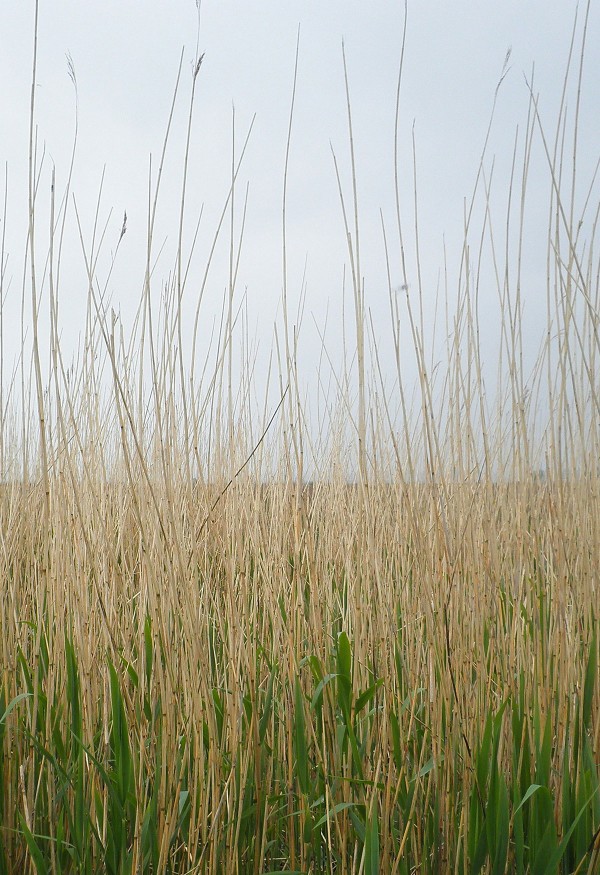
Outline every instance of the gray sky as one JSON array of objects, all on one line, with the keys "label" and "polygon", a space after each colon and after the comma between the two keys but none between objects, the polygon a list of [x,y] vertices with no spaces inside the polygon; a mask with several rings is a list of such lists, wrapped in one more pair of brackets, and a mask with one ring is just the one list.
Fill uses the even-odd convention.
[{"label": "gray sky", "polygon": [[[121,312],[126,331],[131,324],[144,275],[149,155],[156,171],[182,48],[183,72],[159,206],[155,251],[166,241],[153,278],[157,298],[174,265],[186,122],[196,40],[205,58],[199,75],[190,158],[185,249],[189,248],[198,213],[204,209],[185,304],[193,314],[198,285],[230,181],[233,105],[237,154],[256,114],[237,189],[236,235],[241,225],[244,191],[248,183],[248,205],[236,300],[247,290],[249,332],[259,343],[258,373],[264,373],[280,308],[282,281],[281,211],[283,172],[297,33],[300,26],[299,69],[288,178],[289,300],[294,320],[305,275],[306,291],[300,361],[309,384],[319,353],[321,331],[335,369],[340,360],[343,274],[346,264],[347,330],[353,332],[347,251],[332,154],[338,158],[345,195],[350,205],[351,183],[341,44],[345,41],[354,129],[365,294],[391,384],[394,377],[388,332],[389,310],[380,210],[392,243],[392,284],[402,284],[394,222],[393,165],[394,108],[404,14],[402,2],[307,2],[203,0],[199,16],[194,0],[107,0],[95,3],[78,0],[41,0],[36,100],[39,140],[46,153],[39,191],[40,216],[47,215],[52,162],[56,165],[57,192],[64,191],[73,141],[75,102],[65,56],[71,56],[79,88],[79,133],[72,189],[89,240],[102,171],[106,166],[101,215],[106,221],[112,208],[99,274],[105,271],[127,210],[128,227],[108,289],[114,309]],[[445,240],[450,296],[455,295],[462,248],[464,199],[472,192],[496,88],[508,48],[512,49],[510,68],[501,88],[485,164],[488,178],[494,161],[492,197],[501,242],[515,132],[525,128],[532,63],[542,118],[552,140],[577,3],[568,0],[505,0],[501,3],[409,1],[407,43],[400,111],[400,176],[411,294],[415,292],[412,138],[414,132],[417,153],[420,244],[425,322],[431,326],[438,283],[443,274]],[[0,159],[8,164],[7,278],[10,282],[4,312],[7,348],[18,333],[26,227],[28,117],[34,2],[0,5]],[[523,269],[524,331],[536,348],[545,300],[546,227],[550,185],[538,136],[534,147],[527,199],[527,246]],[[579,144],[579,178],[583,194],[599,154],[600,10],[593,2],[589,21]],[[73,203],[69,207],[60,294],[64,345],[74,349],[82,327],[86,290]],[[203,344],[226,291],[228,240],[226,227],[205,292]],[[492,282],[480,292],[491,349],[498,296]],[[38,252],[41,265],[47,236],[40,217]],[[414,373],[407,351],[407,374]]]}]

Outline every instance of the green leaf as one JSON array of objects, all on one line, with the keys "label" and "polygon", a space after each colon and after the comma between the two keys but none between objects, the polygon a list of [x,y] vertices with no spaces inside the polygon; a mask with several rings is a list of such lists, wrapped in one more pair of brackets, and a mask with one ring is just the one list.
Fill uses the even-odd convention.
[{"label": "green leaf", "polygon": [[349,722],[346,727],[350,743],[352,754],[352,759],[360,780],[364,780],[364,773],[361,755],[356,736],[352,726]]},{"label": "green leaf", "polygon": [[536,752],[536,782],[548,787],[550,783],[552,748],[552,728],[550,716],[546,716],[543,736],[541,744]]},{"label": "green leaf", "polygon": [[550,862],[556,852],[558,845],[555,826],[551,817],[548,821],[541,840],[537,848],[531,869],[531,875],[554,875],[556,868],[556,863],[550,865]]},{"label": "green leaf", "polygon": [[346,633],[342,632],[338,635],[337,646],[338,689],[338,703],[343,713],[347,723],[349,722],[351,706],[352,686],[352,659],[350,642]]},{"label": "green leaf", "polygon": [[590,651],[586,669],[584,686],[583,709],[583,725],[585,729],[589,730],[591,726],[591,717],[594,692],[598,672],[597,659],[597,650],[596,629],[594,632],[590,646]]},{"label": "green leaf", "polygon": [[364,809],[364,805],[357,805],[352,808],[349,811],[350,818],[354,827],[356,834],[361,842],[364,843],[366,839],[366,829],[365,824],[360,816],[360,811]]},{"label": "green leaf", "polygon": [[263,873],[263,875],[306,875],[305,871],[299,870],[291,870],[287,869],[285,870],[270,870],[267,872]]},{"label": "green leaf", "polygon": [[275,676],[276,666],[274,665],[271,670],[267,690],[263,712],[259,722],[259,741],[261,745],[264,740],[270,717],[272,708],[273,690]]},{"label": "green leaf", "polygon": [[[577,816],[564,836],[558,846],[554,848],[549,857],[545,868],[542,866],[535,870],[535,875],[539,872],[542,875],[551,875],[559,864],[567,848],[570,839],[580,819],[586,811],[589,804],[598,791],[598,786],[588,798],[582,806]],[[538,857],[541,856],[538,852]]]},{"label": "green leaf", "polygon": [[344,810],[355,807],[356,803],[352,802],[343,802],[337,804],[328,810],[326,814],[321,817],[314,825],[313,829],[317,829],[334,816]]},{"label": "green leaf", "polygon": [[45,862],[43,854],[34,836],[28,827],[24,818],[20,812],[18,812],[18,819],[25,838],[28,849],[38,875],[49,875],[49,870]]},{"label": "green leaf", "polygon": [[357,697],[355,704],[355,714],[358,714],[374,697],[377,691],[383,684],[383,679],[377,679],[370,687]]},{"label": "green leaf", "polygon": [[411,779],[411,783],[429,774],[435,766],[435,760],[433,755],[421,768],[415,777]]},{"label": "green leaf", "polygon": [[482,798],[485,802],[486,796],[487,778],[488,774],[490,751],[492,737],[493,721],[491,712],[489,713],[486,720],[483,736],[476,759],[476,766],[477,784]]},{"label": "green leaf", "polygon": [[507,860],[509,841],[509,813],[508,792],[504,778],[500,777],[498,783],[498,789],[495,802],[496,806],[496,848],[492,871],[492,875],[504,875]]},{"label": "green leaf", "polygon": [[513,816],[518,812],[534,793],[542,788],[540,784],[531,784],[530,786],[524,795],[521,801],[513,813]]},{"label": "green leaf", "polygon": [[186,806],[189,806],[190,802],[190,797],[189,790],[181,790],[179,794],[178,812],[180,817]]},{"label": "green leaf", "polygon": [[471,875],[478,875],[485,862],[488,853],[487,838],[487,832],[486,823],[484,818],[471,861]]},{"label": "green leaf", "polygon": [[367,826],[365,844],[365,875],[378,875],[379,871],[379,836],[378,827],[377,806],[375,801],[373,801],[371,814]]},{"label": "green leaf", "polygon": [[303,693],[301,687],[298,677],[296,677],[294,695],[295,699],[294,718],[294,732],[296,751],[296,757],[298,780],[302,794],[308,795],[310,787],[309,784],[308,749],[305,725]]},{"label": "green leaf", "polygon": [[[127,831],[131,828],[135,815],[126,811],[129,795],[133,780],[133,769],[126,713],[117,673],[113,664],[109,662],[110,690],[112,715],[112,723],[110,733],[112,752],[114,762],[111,778],[111,782],[116,792],[116,798],[117,804],[112,806],[110,810],[110,824],[115,840],[115,846],[118,854],[126,854]],[[119,858],[119,865],[123,866],[124,858]]]},{"label": "green leaf", "polygon": [[398,719],[394,711],[390,711],[390,720],[392,735],[392,745],[394,761],[397,769],[400,770],[402,766],[403,760],[400,738],[400,728]]},{"label": "green leaf", "polygon": [[9,704],[0,718],[0,724],[3,724],[8,716],[18,703],[24,699],[31,697],[33,694],[29,692],[25,692],[19,694],[12,699]]},{"label": "green leaf", "polygon": [[323,671],[319,660],[317,656],[312,655],[308,658],[308,662],[315,681],[318,682],[323,679]]},{"label": "green leaf", "polygon": [[323,690],[327,684],[338,677],[337,673],[328,674],[321,679],[314,691],[311,701],[311,709],[315,711],[317,707],[322,696]]}]

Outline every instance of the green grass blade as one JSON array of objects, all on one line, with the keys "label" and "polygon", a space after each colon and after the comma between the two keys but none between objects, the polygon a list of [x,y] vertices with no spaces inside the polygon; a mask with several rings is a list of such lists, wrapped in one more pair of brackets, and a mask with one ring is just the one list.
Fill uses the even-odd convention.
[{"label": "green grass blade", "polygon": [[318,683],[313,694],[311,701],[311,709],[314,710],[318,709],[321,703],[324,689],[331,681],[338,678],[338,673],[332,673],[324,676]]},{"label": "green grass blade", "polygon": [[273,698],[273,690],[276,671],[276,667],[274,664],[270,673],[265,702],[262,715],[259,722],[259,741],[262,746],[263,743],[271,715]]},{"label": "green grass blade", "polygon": [[598,675],[597,652],[597,633],[595,629],[590,646],[590,651],[587,663],[584,686],[583,709],[583,726],[586,730],[590,730],[591,726],[592,707],[595,687]]},{"label": "green grass blade", "polygon": [[348,725],[350,719],[352,696],[352,658],[350,642],[346,633],[342,632],[338,635],[336,654],[337,659],[338,689],[338,703]]},{"label": "green grass blade", "polygon": [[25,699],[30,698],[33,694],[29,692],[25,692],[19,694],[12,699],[4,711],[0,719],[0,726],[3,726],[6,720],[9,715],[19,702]]},{"label": "green grass blade", "polygon": [[378,678],[370,687],[357,697],[355,704],[355,714],[359,714],[364,707],[375,697],[378,689],[380,689],[383,684],[383,680]]},{"label": "green grass blade", "polygon": [[357,805],[353,802],[341,802],[331,808],[315,823],[313,828],[314,830],[318,829],[329,820],[341,811],[353,808]]},{"label": "green grass blade", "polygon": [[531,868],[531,875],[553,875],[556,871],[557,863],[552,864],[551,862],[558,848],[558,843],[555,826],[551,816],[547,821],[541,840],[537,848]]},{"label": "green grass blade", "polygon": [[365,875],[378,875],[380,866],[379,830],[378,825],[377,806],[374,800],[372,807],[372,811],[367,825],[365,845]]},{"label": "green grass blade", "polygon": [[478,875],[482,868],[488,855],[487,833],[485,818],[476,841],[474,841],[474,846],[471,858],[471,864],[470,875]]},{"label": "green grass blade", "polygon": [[477,755],[476,760],[476,771],[477,785],[483,801],[485,802],[487,791],[487,784],[490,756],[490,751],[492,739],[493,723],[492,713],[489,713],[487,717],[483,735]]},{"label": "green grass blade", "polygon": [[[508,792],[504,778],[501,775],[498,780],[495,802],[496,812],[495,811],[496,823],[496,845],[495,854],[492,871],[492,875],[504,875],[507,861],[509,842],[509,805]],[[494,813],[490,811],[490,817]]]},{"label": "green grass blade", "polygon": [[294,696],[295,700],[294,717],[294,734],[296,753],[297,776],[301,792],[305,795],[308,795],[310,790],[309,781],[308,748],[306,733],[304,710],[304,698],[299,679],[296,676],[295,681]]},{"label": "green grass blade", "polygon": [[50,875],[50,870],[45,862],[44,855],[33,834],[27,825],[24,818],[20,812],[18,812],[18,820],[26,842],[29,853],[36,871],[37,875]]},{"label": "green grass blade", "polygon": [[532,784],[528,789],[520,802],[513,812],[513,817],[531,797],[535,793],[542,788],[540,784]]},{"label": "green grass blade", "polygon": [[126,714],[118,677],[115,667],[109,662],[110,688],[112,715],[111,740],[114,761],[114,774],[119,797],[124,806],[132,783],[132,762]]}]

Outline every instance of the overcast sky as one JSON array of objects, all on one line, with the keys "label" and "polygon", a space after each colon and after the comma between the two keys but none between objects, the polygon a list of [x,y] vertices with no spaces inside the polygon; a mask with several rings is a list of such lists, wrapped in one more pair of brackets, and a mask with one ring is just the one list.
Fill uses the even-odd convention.
[{"label": "overcast sky", "polygon": [[[394,114],[404,15],[403,2],[203,0],[199,11],[194,0],[85,0],[40,0],[36,113],[40,149],[46,149],[39,190],[40,216],[46,216],[53,163],[58,195],[66,185],[75,124],[75,97],[66,59],[71,57],[78,87],[79,133],[72,186],[86,239],[90,240],[101,177],[106,167],[100,215],[109,224],[98,273],[105,272],[127,211],[128,227],[107,292],[129,330],[144,276],[149,159],[156,173],[182,50],[183,68],[158,212],[155,253],[165,244],[155,269],[153,292],[158,297],[174,266],[186,125],[196,46],[205,56],[198,78],[191,147],[184,246],[189,249],[198,215],[203,214],[185,304],[193,315],[200,280],[230,181],[234,107],[236,155],[255,117],[236,192],[236,236],[240,231],[246,185],[248,205],[236,294],[238,303],[246,291],[249,333],[259,343],[258,372],[265,371],[276,321],[281,318],[283,172],[298,32],[299,64],[288,178],[288,284],[292,321],[306,283],[301,352],[305,379],[316,366],[322,334],[335,371],[341,356],[342,293],[346,271],[346,317],[351,347],[352,317],[347,249],[332,151],[338,160],[344,195],[351,203],[351,181],[342,49],[344,39],[354,129],[364,286],[390,382],[394,379],[389,337],[389,306],[382,238],[382,215],[391,241],[393,286],[402,285],[394,202]],[[553,138],[577,3],[572,0],[504,0],[500,2],[409,0],[406,51],[400,103],[400,183],[411,295],[418,289],[414,245],[412,142],[416,145],[420,245],[425,323],[431,327],[437,288],[443,282],[445,245],[450,296],[455,296],[462,250],[464,203],[472,193],[496,89],[510,48],[509,70],[500,90],[485,163],[487,179],[494,164],[492,195],[500,242],[515,135],[525,129],[533,63],[542,120]],[[7,349],[18,335],[23,261],[27,227],[27,155],[34,7],[32,0],[0,4],[0,158],[8,167],[8,208],[4,319]],[[538,136],[534,150],[527,197],[528,243],[523,273],[524,329],[537,347],[545,298],[546,229],[550,184]],[[592,2],[588,31],[579,143],[579,177],[582,193],[591,177],[600,145],[600,9]],[[70,201],[60,291],[63,343],[74,350],[83,322],[86,288],[74,208]],[[209,279],[203,309],[204,344],[227,287],[228,229],[226,225]],[[481,291],[480,307],[491,316],[497,309],[497,292],[492,283]],[[37,244],[41,266],[48,237],[42,226]],[[569,91],[569,112],[573,111],[575,91]]]}]

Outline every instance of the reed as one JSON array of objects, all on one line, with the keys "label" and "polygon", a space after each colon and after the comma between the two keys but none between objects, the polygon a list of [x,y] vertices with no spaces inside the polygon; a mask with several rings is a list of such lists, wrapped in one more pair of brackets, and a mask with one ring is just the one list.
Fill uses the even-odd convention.
[{"label": "reed", "polygon": [[[195,373],[199,332],[196,314],[192,356],[186,361],[181,314],[189,253],[184,252],[185,184],[182,192],[176,265],[159,306],[153,295],[154,229],[161,175],[150,198],[147,264],[136,323],[129,337],[105,306],[101,231],[87,239],[77,214],[88,285],[88,313],[80,357],[67,367],[60,343],[60,242],[69,196],[55,206],[53,185],[47,252],[34,244],[41,169],[30,149],[29,236],[33,379],[3,391],[1,436],[0,873],[344,873],[591,873],[600,871],[600,745],[598,597],[600,554],[599,326],[600,315],[594,179],[580,214],[575,196],[577,112],[568,126],[564,98],[553,139],[542,123],[532,90],[526,132],[514,165],[505,232],[497,233],[483,154],[465,230],[462,271],[443,358],[433,368],[422,312],[423,288],[404,304],[389,282],[390,337],[374,336],[360,271],[358,168],[351,153],[352,208],[347,210],[343,168],[336,163],[352,275],[356,339],[316,429],[302,403],[296,333],[285,308],[278,368],[258,416],[253,397],[249,338],[237,328],[234,196],[242,153],[232,159],[232,183],[214,239],[228,231],[230,251],[222,327],[200,379]],[[536,141],[548,173],[547,332],[532,374],[523,365],[521,265],[529,159]],[[486,392],[480,334],[481,261],[490,257],[500,303],[498,380],[495,394]],[[405,253],[419,242],[406,233],[397,174],[394,230],[381,223],[389,274],[406,274]],[[408,324],[419,377],[412,403],[403,377],[402,331]],[[47,375],[43,370],[37,319],[40,296],[47,296],[51,316]],[[384,343],[394,349],[396,386],[391,391],[378,354]],[[231,351],[240,341],[246,369],[236,396]],[[188,151],[200,58],[195,67],[187,137]],[[283,181],[284,297],[288,292]],[[349,72],[344,59],[351,140]]]}]

